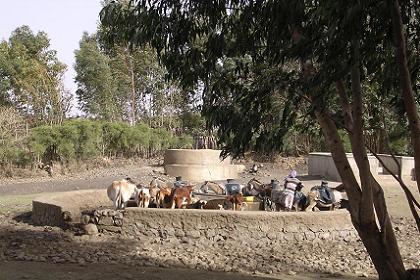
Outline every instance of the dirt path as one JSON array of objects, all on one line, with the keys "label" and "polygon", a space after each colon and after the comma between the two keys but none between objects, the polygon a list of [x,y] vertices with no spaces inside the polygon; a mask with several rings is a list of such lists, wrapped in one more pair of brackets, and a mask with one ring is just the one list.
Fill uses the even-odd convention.
[{"label": "dirt path", "polygon": [[[146,165],[141,166],[133,165],[129,165],[123,167],[100,169],[88,171],[75,175],[58,175],[53,178],[47,177],[43,177],[19,179],[9,179],[0,181],[0,195],[18,195],[39,193],[48,192],[56,192],[76,190],[87,189],[104,189],[114,180],[129,177],[138,177],[144,180],[150,180],[150,174],[153,173],[154,167]],[[163,167],[158,169],[163,171]]]},{"label": "dirt path", "polygon": [[0,280],[36,279],[49,280],[99,280],[129,279],[146,280],[150,279],[159,280],[187,280],[191,279],[210,280],[249,280],[253,279],[258,280],[281,279],[288,280],[308,280],[313,279],[336,280],[340,279],[345,280],[356,280],[358,277],[317,273],[304,273],[278,274],[274,277],[270,277],[259,275],[245,275],[237,273],[233,273],[213,272],[197,270],[177,268],[171,268],[132,266],[113,264],[90,264],[81,266],[76,264],[59,264],[11,261],[13,262],[8,262],[0,263]]}]

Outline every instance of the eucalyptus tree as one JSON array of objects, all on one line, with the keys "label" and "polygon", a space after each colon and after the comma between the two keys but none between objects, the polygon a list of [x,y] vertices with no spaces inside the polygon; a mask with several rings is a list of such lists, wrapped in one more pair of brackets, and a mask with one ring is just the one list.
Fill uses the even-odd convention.
[{"label": "eucalyptus tree", "polygon": [[111,63],[111,58],[105,54],[100,50],[98,41],[95,35],[91,35],[84,33],[80,43],[80,48],[75,51],[75,67],[76,75],[75,80],[78,87],[76,94],[79,104],[80,109],[87,114],[96,117],[107,120],[116,121],[122,120],[124,116],[123,108],[125,101],[118,90],[118,86],[122,84],[117,82],[119,77],[115,73]]},{"label": "eucalyptus tree", "polygon": [[172,115],[176,113],[182,100],[176,93],[179,89],[174,82],[165,80],[166,70],[158,64],[155,50],[147,46],[141,47],[133,47],[126,42],[121,41],[112,46],[106,43],[101,37],[104,30],[100,25],[97,34],[91,35],[85,33],[80,42],[80,48],[75,53],[76,60],[75,69],[77,74],[75,79],[78,85],[76,93],[81,111],[89,115],[112,121],[120,120],[129,121],[132,125],[140,120],[144,121],[158,119],[159,126],[163,125],[162,119],[168,117],[171,124]]},{"label": "eucalyptus tree", "polygon": [[55,50],[51,50],[48,35],[44,32],[39,32],[35,35],[28,26],[22,26],[13,31],[8,41],[1,41],[0,46],[0,101],[15,107],[27,116],[32,117],[39,122],[52,123],[60,123],[69,109],[69,94],[64,90],[63,81],[63,77],[67,66],[58,60]]},{"label": "eucalyptus tree", "polygon": [[[303,126],[320,127],[330,148],[335,163],[349,197],[352,222],[366,248],[381,279],[407,279],[406,273],[388,213],[382,188],[370,171],[365,140],[365,109],[367,105],[363,83],[377,83],[384,86],[388,80],[398,79],[397,75],[385,71],[396,66],[393,62],[391,7],[386,2],[373,0],[365,1],[247,1],[243,0],[225,1],[151,1],[131,1],[131,9],[123,8],[119,2],[114,0],[101,11],[101,23],[108,28],[107,37],[108,42],[124,40],[138,46],[149,44],[158,51],[160,60],[167,68],[171,77],[180,80],[185,89],[195,88],[199,83],[204,85],[204,111],[210,126],[217,127],[219,136],[224,145],[224,154],[238,155],[249,149],[270,150],[281,148],[282,138],[293,124],[300,120]],[[360,173],[354,174],[348,162],[339,129],[345,130],[350,140],[351,148]],[[415,208],[420,206],[408,192],[408,201],[420,230],[420,220]],[[408,20],[418,22],[418,13],[406,13]],[[385,92],[394,96],[383,100],[399,99],[394,90]],[[404,40],[400,35],[395,42]]]}]

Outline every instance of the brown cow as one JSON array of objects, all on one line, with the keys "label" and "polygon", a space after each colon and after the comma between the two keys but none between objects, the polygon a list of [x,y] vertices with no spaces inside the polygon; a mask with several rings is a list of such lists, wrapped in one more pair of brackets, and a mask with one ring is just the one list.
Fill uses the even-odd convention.
[{"label": "brown cow", "polygon": [[172,201],[171,208],[175,210],[175,206],[180,209],[182,207],[184,200],[189,204],[191,203],[191,193],[194,187],[195,186],[189,186],[179,187],[172,190],[172,195],[171,193]]},{"label": "brown cow", "polygon": [[167,198],[171,198],[172,192],[172,188],[166,187],[159,189],[156,195],[156,200],[157,208],[168,208],[166,207],[165,206],[165,201]]},{"label": "brown cow", "polygon": [[243,198],[242,194],[236,193],[237,194],[230,195],[225,198],[215,199],[214,199],[207,201],[206,205],[203,206],[203,209],[210,210],[244,210],[247,205],[243,200]]},{"label": "brown cow", "polygon": [[241,209],[241,207],[245,207],[246,205],[246,203],[244,201],[243,195],[239,193],[235,193],[235,194],[227,196],[225,206],[224,204],[224,209],[228,210],[232,210],[236,211],[236,210],[240,211]]}]

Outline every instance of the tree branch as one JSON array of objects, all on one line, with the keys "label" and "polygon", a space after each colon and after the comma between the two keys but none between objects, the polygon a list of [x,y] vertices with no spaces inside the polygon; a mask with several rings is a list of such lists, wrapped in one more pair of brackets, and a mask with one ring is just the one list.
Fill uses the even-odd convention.
[{"label": "tree branch", "polygon": [[[402,179],[393,173],[383,161],[371,148],[366,145],[366,148],[373,154],[387,171],[389,173],[393,176],[400,185],[404,192],[406,196],[410,209],[415,220],[418,228],[419,233],[420,231],[420,219],[419,215],[414,207],[414,205],[419,209],[420,209],[420,205],[415,198],[407,186],[402,180]],[[399,169],[400,171],[400,167],[399,165]]]}]

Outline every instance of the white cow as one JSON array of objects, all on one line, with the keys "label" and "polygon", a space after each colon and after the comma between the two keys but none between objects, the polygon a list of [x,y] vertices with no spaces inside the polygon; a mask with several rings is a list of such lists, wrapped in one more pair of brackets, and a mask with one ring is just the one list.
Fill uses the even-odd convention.
[{"label": "white cow", "polygon": [[149,189],[145,187],[141,187],[137,189],[137,193],[138,205],[139,207],[148,208],[150,201],[151,196],[150,193]]},{"label": "white cow", "polygon": [[110,200],[113,201],[114,205],[116,209],[123,209],[127,206],[127,202],[132,198],[134,198],[138,206],[139,204],[139,199],[138,190],[135,184],[131,183],[124,179],[117,181],[113,181],[111,185],[107,188],[107,194]]}]

